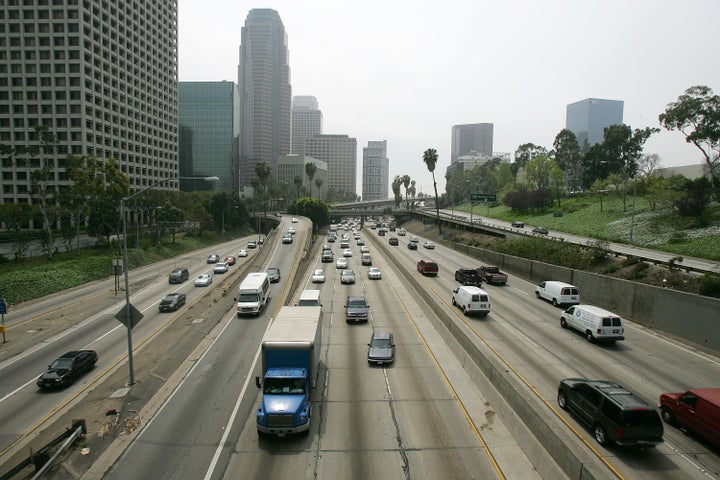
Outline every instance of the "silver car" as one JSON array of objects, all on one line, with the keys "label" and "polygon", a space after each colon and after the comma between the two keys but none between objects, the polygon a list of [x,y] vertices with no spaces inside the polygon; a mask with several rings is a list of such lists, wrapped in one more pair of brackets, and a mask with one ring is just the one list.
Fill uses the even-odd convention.
[{"label": "silver car", "polygon": [[196,279],[194,283],[195,286],[198,287],[208,286],[212,283],[213,279],[212,275],[208,274],[204,273],[206,274],[200,274]]},{"label": "silver car", "polygon": [[323,270],[321,269],[317,269],[313,271],[312,279],[312,283],[324,283],[325,281],[325,274]]},{"label": "silver car", "polygon": [[391,363],[394,361],[395,346],[394,341],[393,334],[389,332],[373,332],[369,343],[368,344],[368,363],[381,365]]}]

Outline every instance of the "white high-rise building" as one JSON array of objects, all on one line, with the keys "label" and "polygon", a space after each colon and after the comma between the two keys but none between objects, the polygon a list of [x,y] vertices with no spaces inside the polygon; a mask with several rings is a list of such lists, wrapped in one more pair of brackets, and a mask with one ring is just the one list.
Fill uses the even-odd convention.
[{"label": "white high-rise building", "polygon": [[316,97],[312,96],[294,96],[292,106],[292,132],[291,153],[304,156],[305,144],[306,139],[322,134],[322,124],[323,118],[322,113],[319,109]]},{"label": "white high-rise building", "polygon": [[362,201],[381,200],[389,199],[389,160],[387,156],[387,140],[381,141],[368,141],[368,146],[363,149],[362,186]]},{"label": "white high-rise building", "polygon": [[328,191],[332,190],[340,196],[357,196],[356,186],[357,158],[357,140],[346,135],[337,135],[321,134],[306,140],[305,155],[326,162],[328,171]]}]

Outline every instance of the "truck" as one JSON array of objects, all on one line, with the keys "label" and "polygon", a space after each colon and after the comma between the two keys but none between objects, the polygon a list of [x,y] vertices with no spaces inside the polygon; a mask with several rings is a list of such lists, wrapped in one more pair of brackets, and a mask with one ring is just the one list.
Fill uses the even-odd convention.
[{"label": "truck", "polygon": [[480,276],[478,270],[471,268],[459,268],[455,273],[454,277],[456,281],[463,285],[469,285],[480,286],[482,281]]},{"label": "truck", "polygon": [[479,267],[478,266],[477,271],[480,276],[482,280],[489,284],[496,285],[505,285],[508,280],[508,276],[502,272],[500,270],[497,266],[493,265],[483,265]]},{"label": "truck", "polygon": [[317,381],[322,340],[322,306],[283,306],[266,332],[261,343],[262,377],[256,376],[256,384],[263,394],[256,415],[256,424],[258,435],[276,435],[280,437],[290,434],[308,435],[312,413],[310,393],[317,385]]},{"label": "truck", "polygon": [[270,284],[268,272],[254,272],[248,274],[238,287],[238,293],[234,300],[237,302],[237,316],[247,315],[251,314],[257,316],[263,310],[270,298]]}]

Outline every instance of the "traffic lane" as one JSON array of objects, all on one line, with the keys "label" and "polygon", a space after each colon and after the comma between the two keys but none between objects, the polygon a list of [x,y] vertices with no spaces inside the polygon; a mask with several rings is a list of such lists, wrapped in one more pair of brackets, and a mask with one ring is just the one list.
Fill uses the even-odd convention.
[{"label": "traffic lane", "polygon": [[[189,373],[173,395],[153,418],[152,423],[142,431],[123,457],[112,469],[112,478],[177,478],[177,475],[199,478],[217,471],[224,472],[229,444],[220,444],[226,434],[230,440],[241,434],[236,430],[237,422],[230,422],[236,407],[239,418],[252,417],[256,406],[257,390],[254,384],[254,377],[260,369],[255,364],[261,339],[272,317],[282,305],[283,292],[292,280],[288,275],[295,257],[295,250],[289,245],[280,245],[276,243],[267,262],[260,269],[266,269],[269,265],[278,266],[285,275],[281,275],[281,281],[271,285],[271,301],[258,317],[237,317],[233,308],[228,314],[226,327],[198,362],[198,367]],[[216,463],[214,459],[218,452],[220,461]]]},{"label": "traffic lane", "polygon": [[[538,385],[549,405],[554,398],[559,380],[568,376],[584,376],[592,378],[606,378],[615,379],[624,375],[631,377],[633,381],[620,381],[626,386],[648,400],[652,404],[657,395],[647,396],[631,385],[644,385],[649,382],[636,373],[635,365],[655,365],[647,362],[645,358],[650,358],[651,352],[629,360],[627,353],[622,353],[614,358],[606,353],[618,350],[624,352],[631,351],[621,342],[614,346],[590,345],[581,337],[569,331],[556,332],[558,322],[549,323],[546,318],[533,315],[523,318],[521,322],[515,320],[512,311],[508,310],[505,316],[505,323],[514,325],[515,334],[506,335],[489,321],[478,321],[483,325],[482,334],[477,335],[484,337],[506,357],[508,364],[518,368],[525,378],[533,378],[533,385]],[[661,464],[666,466],[664,474],[671,474],[677,466],[670,459],[673,455],[672,450],[668,452],[668,457],[660,459],[652,455],[643,458],[641,463],[625,450],[617,452],[625,467],[635,476],[642,473],[634,471],[633,465],[640,463],[643,469],[656,471]],[[558,364],[566,366],[575,365],[579,367],[580,373],[566,373],[572,368],[565,368],[562,374],[553,374],[553,366]],[[493,321],[495,313],[502,309],[503,303],[493,302],[493,312],[486,318]],[[544,360],[539,361],[536,357],[538,351],[543,353],[554,352]],[[518,302],[531,300],[527,297],[508,302],[516,310]],[[687,472],[688,476],[698,475],[700,470],[691,467]],[[435,289],[435,279],[428,279],[428,291]],[[593,443],[591,434],[586,433],[586,439]],[[684,468],[688,469],[689,463],[680,462]],[[497,288],[498,292],[507,292],[506,288]],[[526,338],[523,332],[527,332],[533,339]],[[574,343],[578,347],[574,349],[567,348]],[[633,327],[629,322],[627,329],[632,331]],[[553,312],[557,311],[559,319],[559,310],[551,307]],[[658,344],[654,343],[652,349],[657,349]],[[541,332],[542,328],[547,330],[546,335]],[[585,432],[581,426],[578,431]],[[498,320],[503,320],[502,316],[498,316]],[[497,289],[487,289],[491,292]],[[573,418],[570,423],[576,422]]]}]

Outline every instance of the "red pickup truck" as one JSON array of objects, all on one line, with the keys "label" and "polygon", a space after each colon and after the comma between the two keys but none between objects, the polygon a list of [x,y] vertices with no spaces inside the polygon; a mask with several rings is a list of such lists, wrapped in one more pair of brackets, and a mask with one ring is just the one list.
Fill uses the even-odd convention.
[{"label": "red pickup truck", "polygon": [[417,262],[417,271],[427,276],[435,276],[438,274],[439,268],[436,262],[428,260],[422,260],[422,259]]},{"label": "red pickup truck", "polygon": [[508,280],[508,276],[500,271],[498,267],[493,265],[484,265],[476,269],[480,276],[485,283],[497,285],[505,285]]}]

